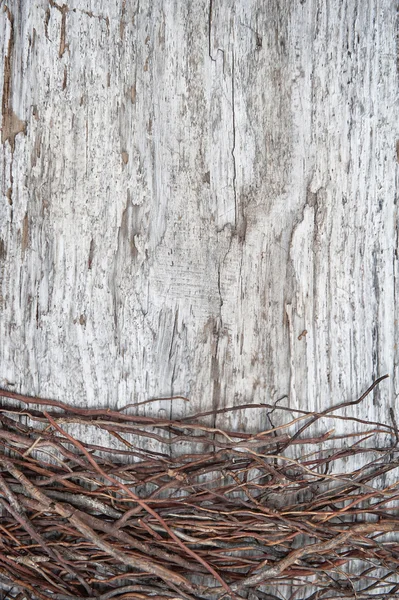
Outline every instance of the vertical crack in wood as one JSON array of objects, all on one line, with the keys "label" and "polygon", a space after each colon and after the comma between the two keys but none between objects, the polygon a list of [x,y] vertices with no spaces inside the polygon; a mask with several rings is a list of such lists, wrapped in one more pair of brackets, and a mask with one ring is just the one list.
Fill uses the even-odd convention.
[{"label": "vertical crack in wood", "polygon": [[397,73],[399,76],[399,2],[397,2],[396,5],[396,65]]},{"label": "vertical crack in wood", "polygon": [[[216,338],[215,348],[212,356],[211,367],[211,375],[213,384],[212,403],[214,409],[220,408],[220,374],[219,351],[219,347],[220,337],[223,326],[223,319],[222,315],[223,299],[221,291],[221,264],[218,265],[218,278],[217,282],[219,299],[219,311],[218,317],[215,321],[213,333]],[[213,426],[215,429],[217,418],[215,414],[213,417]]]},{"label": "vertical crack in wood", "polygon": [[[4,64],[3,92],[2,99],[2,125],[1,140],[3,145],[8,139],[12,153],[14,153],[15,147],[15,137],[20,133],[26,133],[26,121],[20,120],[13,110],[12,103],[12,57],[14,45],[14,18],[7,5],[5,9],[10,25],[10,31],[8,43],[7,53],[5,57]],[[11,174],[10,179],[12,180]]]},{"label": "vertical crack in wood", "polygon": [[25,256],[24,255],[29,243],[29,222],[28,213],[25,213],[25,215],[23,221],[22,231],[21,238],[21,248],[22,256]]},{"label": "vertical crack in wood", "polygon": [[211,60],[211,61],[216,62],[216,59],[212,57],[211,47],[211,43],[212,23],[212,16],[213,0],[209,0],[208,15],[208,53]]},{"label": "vertical crack in wood", "polygon": [[[372,330],[372,362],[373,372],[372,376],[374,380],[379,376],[380,362],[380,342],[379,329],[378,325],[379,321],[378,317],[380,300],[380,288],[378,272],[378,264],[377,249],[374,249],[372,259],[372,276],[375,306],[375,318]],[[373,406],[380,406],[380,395],[378,387],[373,395]]]},{"label": "vertical crack in wood", "polygon": [[125,20],[126,8],[126,0],[122,0],[121,14],[120,21],[119,31],[120,33],[120,40],[122,41],[124,37],[125,30],[126,24]]},{"label": "vertical crack in wood", "polygon": [[235,229],[237,232],[238,220],[237,192],[236,185],[236,180],[237,176],[236,167],[236,159],[235,155],[236,141],[236,126],[235,103],[235,64],[234,49],[232,55],[232,79],[231,88],[232,110],[232,134],[233,138],[232,143],[232,148],[231,152],[233,164],[233,192],[234,196],[235,216]]},{"label": "vertical crack in wood", "polygon": [[[175,341],[178,336],[178,328],[179,308],[177,307],[175,311],[175,314],[171,338],[169,351],[168,362],[171,363],[173,356],[173,352],[175,344]],[[176,361],[176,357],[174,355],[172,372],[171,376],[170,393],[171,398],[175,395],[175,391],[174,387],[176,378],[176,370],[177,366]],[[173,405],[174,404],[170,403],[169,410],[169,419],[172,420],[173,418]],[[173,457],[173,444],[169,444],[169,453],[170,457]],[[169,432],[169,439],[172,439],[173,435],[172,432]]]},{"label": "vertical crack in wood", "polygon": [[45,14],[44,28],[45,34],[46,39],[49,40],[48,31],[48,27],[50,19],[51,12],[49,7],[48,7]]},{"label": "vertical crack in wood", "polygon": [[[213,331],[216,341],[214,351],[212,355],[211,366],[211,375],[213,387],[212,394],[212,408],[215,410],[220,408],[220,392],[221,388],[220,379],[219,347],[221,327],[220,320],[215,322]],[[216,428],[217,415],[213,414],[212,420],[212,424],[213,428]]]},{"label": "vertical crack in wood", "polygon": [[3,94],[2,95],[2,117],[1,140],[3,146],[8,140],[11,150],[11,158],[9,172],[10,186],[6,194],[10,205],[12,205],[13,187],[13,157],[15,149],[15,138],[20,133],[26,134],[27,122],[21,119],[15,114],[12,104],[12,60],[14,45],[14,17],[9,8],[5,5],[4,10],[9,21],[10,29],[7,51],[4,61]]},{"label": "vertical crack in wood", "polygon": [[65,51],[67,45],[66,42],[66,13],[68,9],[64,4],[62,8],[61,29],[60,42],[59,53],[59,57],[62,58]]},{"label": "vertical crack in wood", "polygon": [[[66,42],[66,15],[69,10],[68,6],[65,3],[61,6],[57,4],[54,0],[49,0],[50,6],[57,9],[61,14],[61,30],[60,37],[59,54],[59,58],[62,58],[64,53],[68,46]],[[46,14],[47,25],[48,27],[48,19]]]}]

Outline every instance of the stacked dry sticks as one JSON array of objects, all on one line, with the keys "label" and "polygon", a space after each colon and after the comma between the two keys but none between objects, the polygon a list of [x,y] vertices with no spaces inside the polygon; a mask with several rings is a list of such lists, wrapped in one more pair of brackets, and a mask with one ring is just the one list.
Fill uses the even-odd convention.
[{"label": "stacked dry sticks", "polygon": [[[361,402],[383,378],[379,379],[357,401],[338,404],[320,414],[300,412],[295,420],[256,435],[234,431],[223,431],[203,424],[210,412],[174,421],[130,414],[138,410],[81,409],[58,402],[23,396],[9,391],[0,391],[0,532],[0,584],[13,598],[67,600],[78,598],[128,600],[132,599],[177,600],[246,598],[250,600],[355,598],[359,600],[399,597],[399,518],[398,514],[399,482],[385,484],[388,472],[398,468],[398,433],[393,413],[390,425],[354,419],[358,432],[344,439],[330,431],[319,436],[309,433],[340,417],[339,409]],[[358,468],[350,473],[341,468],[355,455]],[[109,440],[108,445],[89,444],[87,440]],[[386,441],[373,448],[370,440]],[[265,404],[257,407],[262,411],[273,407]]]}]

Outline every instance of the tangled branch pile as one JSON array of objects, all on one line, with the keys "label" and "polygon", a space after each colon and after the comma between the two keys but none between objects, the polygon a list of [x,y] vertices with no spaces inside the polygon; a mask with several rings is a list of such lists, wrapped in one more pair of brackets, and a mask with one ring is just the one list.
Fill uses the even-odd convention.
[{"label": "tangled branch pile", "polygon": [[[385,487],[381,484],[386,474],[399,466],[395,458],[399,436],[394,417],[391,425],[363,422],[368,432],[351,436],[346,444],[336,435],[310,437],[308,427],[321,418],[334,417],[336,409],[361,402],[380,379],[359,400],[338,405],[320,414],[304,412],[289,424],[255,435],[217,429],[197,423],[210,412],[176,421],[127,414],[123,411],[78,409],[58,402],[31,398],[0,390],[0,395],[24,402],[24,409],[3,401],[0,413],[0,581],[15,597],[60,600],[83,598],[124,600],[150,598],[158,600],[178,599],[241,598],[273,600],[282,598],[281,585],[290,584],[292,600],[304,599],[309,582],[315,591],[307,599],[350,598],[397,598],[399,556],[397,504],[399,483]],[[110,441],[107,447],[86,442],[88,426]],[[340,473],[338,467],[355,455],[359,469],[350,473]],[[381,447],[370,449],[370,435],[380,435],[388,441]],[[74,426],[81,435],[68,433]],[[154,452],[154,443],[165,452]],[[362,442],[368,436],[367,448]]]}]

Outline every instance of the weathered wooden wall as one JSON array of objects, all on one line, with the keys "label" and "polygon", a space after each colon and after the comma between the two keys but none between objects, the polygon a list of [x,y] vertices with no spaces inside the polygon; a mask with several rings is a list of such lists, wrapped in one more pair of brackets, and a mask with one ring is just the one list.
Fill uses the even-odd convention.
[{"label": "weathered wooden wall", "polygon": [[[95,0],[71,0],[61,5],[52,0],[4,0],[0,2],[2,98],[0,249],[1,296],[0,337],[0,384],[11,389],[78,403],[121,405],[130,401],[179,394],[191,397],[191,410],[243,402],[274,401],[286,394],[291,405],[309,409],[356,397],[377,375],[388,372],[391,377],[368,404],[368,410],[383,419],[399,393],[397,338],[397,194],[399,146],[397,0]],[[265,413],[240,414],[241,425],[248,428],[265,427]],[[184,402],[175,403],[175,415],[188,410]],[[148,411],[170,410],[164,404],[147,406]],[[222,420],[237,426],[237,415]]]}]

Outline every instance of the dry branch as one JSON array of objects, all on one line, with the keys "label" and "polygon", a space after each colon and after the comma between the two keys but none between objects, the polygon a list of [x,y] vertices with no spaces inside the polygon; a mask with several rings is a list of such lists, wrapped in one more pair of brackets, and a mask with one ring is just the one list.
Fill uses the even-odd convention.
[{"label": "dry branch", "polygon": [[[0,395],[24,403],[24,408],[3,401],[0,412],[0,583],[20,597],[59,600],[86,598],[126,600],[147,598],[196,600],[214,598],[280,599],[283,584],[292,586],[291,600],[305,598],[308,583],[315,590],[307,600],[338,598],[372,599],[397,597],[399,559],[398,480],[387,486],[384,477],[399,466],[396,420],[391,425],[361,422],[369,426],[346,437],[346,443],[330,432],[305,434],[317,421],[335,418],[335,411],[362,402],[382,378],[378,379],[358,401],[338,404],[320,414],[305,413],[283,426],[255,434],[211,428],[193,418],[167,420],[102,409],[81,409],[55,401],[32,398],[0,389]],[[73,434],[75,428],[95,427],[101,438],[109,439],[109,445],[91,444]],[[348,457],[356,455],[360,467],[350,474],[343,469]],[[148,448],[152,438],[163,444],[164,452],[154,452]],[[178,453],[182,442],[191,442],[191,454]]]}]

